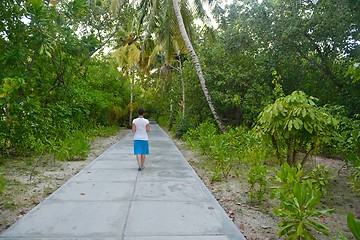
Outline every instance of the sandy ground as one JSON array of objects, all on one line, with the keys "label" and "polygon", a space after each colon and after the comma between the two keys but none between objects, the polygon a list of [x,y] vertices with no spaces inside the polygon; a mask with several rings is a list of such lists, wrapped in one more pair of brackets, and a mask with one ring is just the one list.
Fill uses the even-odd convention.
[{"label": "sandy ground", "polygon": [[[14,160],[8,164],[5,169],[5,176],[8,180],[8,186],[0,198],[0,232],[7,228],[69,179],[91,162],[104,151],[127,134],[130,130],[121,130],[116,135],[105,138],[98,138],[91,142],[91,151],[87,159],[82,161],[68,162],[54,162],[48,159],[40,162],[35,169],[35,174],[32,180],[29,180],[31,165],[20,159]],[[175,143],[209,189],[248,240],[253,240],[280,239],[276,234],[278,227],[279,220],[273,213],[274,202],[268,201],[258,206],[248,203],[248,195],[249,187],[247,181],[247,169],[238,169],[239,175],[237,176],[233,175],[221,182],[211,182],[209,173],[206,167],[206,157],[202,156],[191,150],[182,141],[173,139]],[[324,208],[332,208],[336,209],[335,213],[316,219],[328,226],[331,230],[331,234],[329,238],[319,234],[315,235],[317,239],[333,239],[337,234],[339,228],[349,236],[349,232],[346,225],[346,216],[349,211],[353,212],[358,216],[360,213],[360,198],[353,193],[347,185],[347,170],[342,170],[338,176],[338,171],[343,165],[342,161],[321,158],[317,158],[315,163],[327,165],[329,169],[334,170],[334,178],[330,184],[331,187],[323,199],[322,204]]]},{"label": "sandy ground", "polygon": [[130,130],[120,130],[117,134],[110,137],[100,137],[90,142],[91,148],[89,155],[85,160],[77,161],[53,161],[51,156],[44,157],[36,166],[33,178],[30,181],[30,173],[34,162],[27,161],[23,159],[14,159],[8,162],[4,168],[4,175],[6,178],[7,186],[0,198],[0,232],[7,228],[62,185],[69,179],[98,157],[102,153],[112,145],[118,141],[124,136],[130,132]]},{"label": "sandy ground", "polygon": [[[241,231],[247,240],[261,240],[286,239],[280,238],[276,234],[279,229],[278,224],[281,221],[273,213],[273,208],[277,204],[273,201],[269,200],[259,205],[254,205],[250,203],[248,198],[249,188],[247,181],[247,169],[238,169],[238,176],[232,175],[227,179],[220,182],[214,182],[210,181],[210,176],[206,162],[207,158],[191,150],[182,141],[173,139],[175,143],[182,153],[192,166],[208,188],[219,202]],[[346,217],[349,212],[353,212],[356,216],[360,216],[360,197],[353,193],[349,187],[347,177],[349,173],[348,169],[343,169],[344,162],[337,160],[317,157],[312,164],[320,164],[326,166],[329,170],[333,170],[333,179],[330,180],[329,187],[321,202],[321,209],[335,209],[334,213],[313,220],[315,220],[324,224],[331,229],[329,238],[319,233],[313,233],[318,240],[333,239],[338,235],[339,229],[352,239],[346,223]],[[268,196],[264,199],[269,199]]]}]

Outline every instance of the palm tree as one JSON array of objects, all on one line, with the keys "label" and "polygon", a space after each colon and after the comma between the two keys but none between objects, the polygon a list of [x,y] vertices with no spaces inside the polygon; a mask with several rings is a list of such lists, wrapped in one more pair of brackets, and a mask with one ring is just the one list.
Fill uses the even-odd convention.
[{"label": "palm tree", "polygon": [[141,57],[141,53],[139,40],[138,21],[134,18],[130,23],[130,21],[123,25],[122,32],[118,33],[120,40],[118,44],[118,47],[113,54],[117,60],[119,67],[124,74],[129,76],[131,80],[130,81],[130,86],[131,90],[130,94],[129,113],[129,127],[131,127],[132,120],[133,116],[134,102],[134,91],[135,77],[136,69],[139,68],[139,65]]},{"label": "palm tree", "polygon": [[[140,4],[140,8],[142,11],[141,23],[145,23],[145,17],[147,17],[146,25],[147,29],[144,31],[149,35],[157,29],[157,36],[161,36],[161,31],[169,30],[173,26],[178,26],[177,30],[172,30],[171,34],[167,34],[167,42],[168,46],[171,46],[171,42],[180,42],[175,40],[179,32],[186,47],[191,56],[193,62],[198,75],[203,92],[209,107],[219,127],[222,131],[226,131],[226,128],[218,114],[213,103],[211,96],[207,88],[205,79],[203,75],[199,60],[193,47],[189,37],[189,32],[191,35],[191,25],[192,15],[189,10],[188,6],[190,6],[186,0],[182,0],[181,8],[178,0],[142,0]],[[166,60],[171,61],[171,56],[175,56],[175,54],[171,54],[171,49],[176,52],[176,48],[171,47],[166,50]],[[201,6],[198,6],[198,14],[204,14],[205,12]],[[168,16],[162,21],[160,21],[162,16]],[[182,18],[184,14],[186,17]]]},{"label": "palm tree", "polygon": [[196,69],[202,89],[210,109],[219,127],[223,132],[227,131],[225,125],[223,125],[222,121],[217,112],[214,105],[209,92],[207,88],[206,83],[199,60],[194,49],[187,33],[185,27],[182,15],[180,9],[178,0],[172,0],[173,9],[175,13],[178,24],[181,34],[182,37],[186,45],[188,52],[189,52]]},{"label": "palm tree", "polygon": [[[183,128],[185,121],[186,104],[185,95],[185,80],[183,76],[182,61],[180,51],[179,52],[176,57],[177,58],[173,60],[174,64],[166,65],[165,64],[164,68],[177,71],[180,75],[182,91],[182,100],[180,106],[181,104],[182,113],[181,124]],[[172,105],[171,108],[172,110]],[[171,121],[170,124],[171,126]],[[171,112],[172,114],[172,111]]]},{"label": "palm tree", "polygon": [[116,0],[112,1],[111,11],[113,15],[117,15],[122,14],[122,18],[125,19],[123,25],[119,30],[116,37],[117,44],[115,52],[113,52],[113,56],[117,59],[118,64],[122,72],[126,75],[130,77],[130,86],[131,90],[130,94],[129,113],[129,127],[131,127],[134,107],[134,94],[135,78],[140,76],[140,72],[144,73],[146,76],[150,76],[150,71],[153,67],[153,62],[159,47],[155,45],[152,39],[146,37],[146,42],[142,34],[141,27],[138,16],[137,18],[138,13],[131,4],[127,1],[120,2]]}]

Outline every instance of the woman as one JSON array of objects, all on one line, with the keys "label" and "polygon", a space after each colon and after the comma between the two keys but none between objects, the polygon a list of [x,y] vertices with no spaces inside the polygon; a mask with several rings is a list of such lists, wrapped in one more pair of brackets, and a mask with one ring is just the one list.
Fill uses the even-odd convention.
[{"label": "woman", "polygon": [[148,134],[146,133],[150,131],[150,126],[149,121],[145,118],[144,117],[144,109],[139,107],[138,111],[139,117],[133,120],[132,125],[132,132],[134,132],[134,153],[136,156],[137,161],[139,166],[138,169],[140,171],[144,169],[144,164],[146,155],[149,154]]}]

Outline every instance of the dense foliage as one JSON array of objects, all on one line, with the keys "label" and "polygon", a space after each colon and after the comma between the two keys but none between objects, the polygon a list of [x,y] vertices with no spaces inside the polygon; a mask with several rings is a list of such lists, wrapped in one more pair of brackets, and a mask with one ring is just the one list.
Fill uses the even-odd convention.
[{"label": "dense foliage", "polygon": [[[213,182],[225,179],[231,174],[239,174],[238,165],[245,164],[249,170],[246,174],[251,188],[250,201],[261,202],[267,191],[270,171],[267,166],[276,166],[279,173],[297,171],[297,161],[304,165],[311,154],[324,154],[344,159],[352,170],[349,177],[350,185],[354,191],[360,192],[360,67],[359,20],[360,4],[358,0],[329,1],[291,0],[287,1],[269,0],[257,1],[249,0],[235,1],[222,10],[217,4],[212,16],[219,22],[215,30],[204,24],[196,29],[193,17],[201,17],[207,23],[205,11],[196,0],[196,13],[192,13],[186,1],[179,1],[185,27],[199,59],[195,66],[182,38],[174,16],[172,1],[162,1],[157,6],[145,0],[136,6],[120,0],[108,1],[66,0],[62,1],[24,0],[6,0],[0,2],[0,65],[0,164],[10,157],[25,156],[37,156],[48,153],[58,160],[78,160],[86,157],[89,148],[88,137],[114,130],[108,126],[127,126],[131,123],[133,110],[141,105],[145,108],[147,116],[172,129],[178,137],[184,136],[185,140],[210,158],[209,165]],[[293,190],[277,194],[282,204],[277,209],[278,216],[291,215],[291,219],[282,222],[280,234],[297,238],[310,237],[306,225],[326,233],[326,228],[308,219],[321,213],[314,210],[326,185],[326,172],[317,167],[305,180],[301,177],[292,183]],[[212,103],[221,121],[227,125],[228,131],[220,134]],[[311,206],[308,214],[297,208],[295,200]],[[0,192],[6,182],[1,175],[5,168],[0,167]],[[200,64],[206,83],[198,79]],[[212,100],[204,93],[207,87]],[[286,161],[290,166],[279,166]]]},{"label": "dense foliage", "polygon": [[61,148],[62,143],[76,131],[86,132],[90,128],[95,128],[100,125],[122,124],[126,111],[128,92],[125,79],[118,74],[116,62],[110,58],[91,57],[104,44],[105,38],[113,31],[114,23],[107,21],[100,25],[100,17],[104,12],[99,5],[91,7],[84,1],[78,0],[56,5],[46,5],[41,1],[2,1],[1,10],[2,20],[0,41],[2,70],[0,74],[0,101],[1,109],[0,152],[1,156],[38,154],[54,146]]},{"label": "dense foliage", "polygon": [[283,159],[281,152],[286,149],[286,159],[287,163],[293,166],[297,164],[299,152],[305,155],[301,157],[300,162],[303,166],[311,154],[317,153],[319,148],[324,145],[330,143],[331,139],[334,135],[338,123],[335,118],[324,112],[315,105],[314,98],[307,96],[304,92],[296,91],[290,95],[278,98],[273,104],[266,107],[261,113],[259,117],[259,122],[257,127],[259,132],[266,135],[271,141],[279,159]]}]

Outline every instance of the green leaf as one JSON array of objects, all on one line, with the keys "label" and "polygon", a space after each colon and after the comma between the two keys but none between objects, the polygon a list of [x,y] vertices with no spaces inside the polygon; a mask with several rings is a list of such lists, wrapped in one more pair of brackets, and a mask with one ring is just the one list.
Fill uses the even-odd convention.
[{"label": "green leaf", "polygon": [[303,108],[302,111],[302,116],[304,119],[307,114],[307,112],[305,108]]},{"label": "green leaf", "polygon": [[288,121],[288,131],[292,131],[291,130],[293,126],[293,123],[291,119]]},{"label": "green leaf", "polygon": [[312,125],[307,122],[304,122],[304,126],[306,130],[307,131],[311,134],[313,132],[313,128]]},{"label": "green leaf", "polygon": [[309,109],[309,114],[311,119],[314,120],[315,118],[315,114],[313,109]]},{"label": "green leaf", "polygon": [[39,8],[41,6],[42,2],[42,0],[29,0],[33,7],[35,8]]},{"label": "green leaf", "polygon": [[297,236],[302,236],[303,234],[304,229],[304,225],[302,221],[301,221],[298,226],[296,232]]},{"label": "green leaf", "polygon": [[270,113],[270,117],[271,119],[271,114],[275,115],[273,116],[278,116],[278,108],[277,110],[278,105],[274,105],[274,107],[273,107],[271,112]]},{"label": "green leaf", "polygon": [[339,236],[334,239],[336,240],[351,240],[340,230],[338,230]]},{"label": "green leaf", "polygon": [[288,232],[296,225],[293,223],[288,223],[288,224],[284,222],[282,222],[281,226],[282,224],[282,226],[278,232],[277,231],[278,236],[283,236],[288,234]]},{"label": "green leaf", "polygon": [[350,230],[354,236],[357,240],[360,240],[360,222],[356,220],[355,215],[353,213],[349,213],[347,216],[347,223]]},{"label": "green leaf", "polygon": [[300,128],[300,124],[299,119],[295,119],[294,122],[294,126],[296,130],[299,130]]},{"label": "green leaf", "polygon": [[310,233],[306,230],[305,231],[303,235],[304,238],[302,239],[312,240],[316,240],[316,238]]},{"label": "green leaf", "polygon": [[328,236],[329,234],[329,228],[326,226],[322,224],[311,219],[307,219],[307,220],[309,223],[309,225],[313,226],[316,230]]}]

